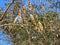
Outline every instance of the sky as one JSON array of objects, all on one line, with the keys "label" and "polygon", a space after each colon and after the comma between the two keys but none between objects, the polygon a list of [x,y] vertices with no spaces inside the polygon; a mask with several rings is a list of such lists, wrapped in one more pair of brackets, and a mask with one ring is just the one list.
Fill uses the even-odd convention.
[{"label": "sky", "polygon": [[5,1],[1,0],[0,3],[0,8],[3,8],[4,11],[5,7],[5,6],[3,2]]},{"label": "sky", "polygon": [[[48,8],[51,5],[47,2],[45,0],[40,0],[40,2],[39,2],[39,0],[38,1],[35,1],[35,0],[31,0],[31,2],[32,4],[37,2],[38,4],[37,5],[39,5],[40,4],[40,2],[43,4],[46,3],[46,10],[49,10],[49,8]],[[0,1],[0,8],[2,8],[4,12],[6,10],[5,2],[7,3],[11,2],[11,0],[7,0],[7,1],[2,0]],[[24,0],[21,2],[27,6],[28,6],[27,2],[28,3],[28,0]],[[57,0],[53,0],[53,2],[56,2]],[[59,13],[60,9],[57,9]],[[60,0],[58,0],[60,2]],[[54,10],[55,10],[55,7]],[[48,6],[48,7],[47,6]]]},{"label": "sky", "polygon": [[[5,34],[4,35],[3,31],[0,30],[0,45],[12,45],[12,42],[9,43],[7,38]],[[6,8],[4,0],[1,0],[0,3],[0,8],[4,9],[2,10],[5,11],[6,9]],[[46,9],[48,10],[49,5],[50,6],[48,2],[45,2],[45,0],[40,1],[43,3],[46,3],[47,4]],[[23,0],[23,2],[21,2],[27,6],[27,2],[29,2],[27,0]],[[31,0],[32,5],[34,3],[36,3],[36,2],[35,0]],[[11,0],[7,0],[6,3],[12,2],[11,1]],[[40,4],[38,0],[37,3],[37,5],[39,5]],[[53,0],[53,2],[56,2],[57,0]],[[58,9],[58,12],[60,12],[60,9]],[[59,2],[60,2],[60,0],[58,0]],[[3,44],[2,42],[3,40]],[[48,7],[47,8],[47,6],[48,6]],[[55,10],[55,9],[54,8],[54,10]],[[35,2],[34,2],[34,1],[35,1]]]},{"label": "sky", "polygon": [[[13,45],[13,43],[11,41],[10,43],[8,39],[10,38],[10,36],[5,34],[4,34],[2,30],[0,28],[0,45]],[[7,38],[8,36],[9,38]]]}]

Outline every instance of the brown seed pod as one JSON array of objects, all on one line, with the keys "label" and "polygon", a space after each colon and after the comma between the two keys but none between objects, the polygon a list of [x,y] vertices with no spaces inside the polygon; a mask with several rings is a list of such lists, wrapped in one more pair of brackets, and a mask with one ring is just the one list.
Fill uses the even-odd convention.
[{"label": "brown seed pod", "polygon": [[25,15],[26,13],[26,8],[25,4],[22,8],[22,11]]},{"label": "brown seed pod", "polygon": [[41,22],[38,22],[39,26],[38,26],[40,30],[43,30],[43,26]]},{"label": "brown seed pod", "polygon": [[16,17],[13,22],[14,23],[16,23]]},{"label": "brown seed pod", "polygon": [[11,24],[9,27],[9,29],[10,31],[13,27]]},{"label": "brown seed pod", "polygon": [[32,10],[33,8],[30,2],[30,0],[28,0],[28,4],[29,10]]},{"label": "brown seed pod", "polygon": [[31,14],[30,15],[31,21],[35,26],[36,24],[36,22],[33,15]]},{"label": "brown seed pod", "polygon": [[[23,22],[21,16],[21,12],[22,11],[18,10],[18,15],[17,15],[19,23],[22,23]],[[16,23],[16,18],[15,18],[13,23]]]},{"label": "brown seed pod", "polygon": [[31,4],[29,4],[29,10],[32,10],[33,8]]}]

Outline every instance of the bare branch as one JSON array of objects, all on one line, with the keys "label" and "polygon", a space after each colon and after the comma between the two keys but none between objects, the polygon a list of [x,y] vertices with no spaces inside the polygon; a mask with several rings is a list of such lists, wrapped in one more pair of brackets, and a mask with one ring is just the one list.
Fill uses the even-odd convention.
[{"label": "bare branch", "polygon": [[12,1],[12,2],[8,7],[2,16],[1,15],[0,22],[5,16],[6,14],[7,16],[7,12],[9,8],[14,2],[15,0]]},{"label": "bare branch", "polygon": [[5,26],[20,26],[20,24],[15,24],[11,23],[13,24],[10,23],[8,24],[6,24],[0,25],[0,27]]},{"label": "bare branch", "polygon": [[1,24],[6,21],[10,21],[10,19],[5,19],[1,21],[0,20],[0,24]]}]

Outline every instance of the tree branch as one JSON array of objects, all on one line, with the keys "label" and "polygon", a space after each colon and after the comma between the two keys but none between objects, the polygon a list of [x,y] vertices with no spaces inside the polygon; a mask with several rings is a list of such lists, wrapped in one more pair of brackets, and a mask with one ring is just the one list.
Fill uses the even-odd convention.
[{"label": "tree branch", "polygon": [[0,27],[5,26],[20,26],[20,24],[13,24],[9,23],[11,24],[6,24],[0,25]]},{"label": "tree branch", "polygon": [[2,21],[5,16],[6,14],[7,16],[7,12],[9,8],[14,2],[15,0],[12,1],[12,2],[8,7],[2,16],[1,15],[0,21]]}]

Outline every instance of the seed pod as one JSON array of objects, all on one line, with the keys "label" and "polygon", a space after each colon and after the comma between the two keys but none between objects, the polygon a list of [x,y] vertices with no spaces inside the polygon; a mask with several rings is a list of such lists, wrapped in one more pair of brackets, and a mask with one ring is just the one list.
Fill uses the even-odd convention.
[{"label": "seed pod", "polygon": [[29,4],[29,10],[32,10],[33,8],[31,4]]},{"label": "seed pod", "polygon": [[24,10],[22,10],[25,15],[26,13],[26,6],[25,5],[21,8]]},{"label": "seed pod", "polygon": [[36,25],[36,22],[33,15],[31,14],[30,13],[30,17],[33,24]]},{"label": "seed pod", "polygon": [[10,31],[13,27],[11,24],[9,27],[9,29]]},{"label": "seed pod", "polygon": [[29,11],[30,10],[34,9],[33,8],[30,2],[30,0],[28,0]]},{"label": "seed pod", "polygon": [[40,30],[43,30],[43,26],[41,22],[38,22],[39,26],[38,26]]},{"label": "seed pod", "polygon": [[18,9],[18,14],[16,18],[15,17],[14,22],[15,24],[18,19],[18,23],[22,23],[21,11],[19,10]]},{"label": "seed pod", "polygon": [[18,18],[20,24],[22,21],[21,12],[22,11],[18,10]]},{"label": "seed pod", "polygon": [[16,23],[16,17],[13,22],[14,23]]}]

